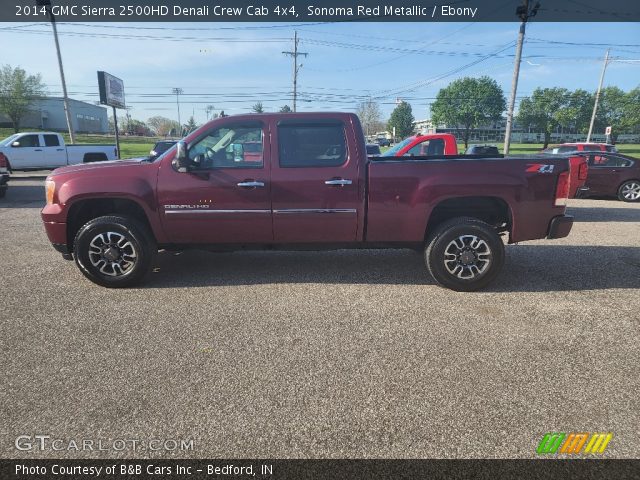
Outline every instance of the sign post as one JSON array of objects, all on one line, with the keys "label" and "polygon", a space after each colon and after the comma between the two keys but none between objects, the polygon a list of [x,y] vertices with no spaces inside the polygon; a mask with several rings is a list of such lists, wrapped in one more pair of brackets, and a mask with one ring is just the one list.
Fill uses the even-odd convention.
[{"label": "sign post", "polygon": [[117,107],[122,109],[126,108],[124,92],[124,85],[122,80],[104,71],[98,71],[98,78],[100,99],[100,103],[105,105],[112,106],[113,110],[117,158],[120,159],[120,150],[119,135],[117,119]]}]

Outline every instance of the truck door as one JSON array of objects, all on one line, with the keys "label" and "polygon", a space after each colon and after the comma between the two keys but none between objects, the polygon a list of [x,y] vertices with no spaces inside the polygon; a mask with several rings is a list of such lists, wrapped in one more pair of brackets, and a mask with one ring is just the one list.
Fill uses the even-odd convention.
[{"label": "truck door", "polygon": [[11,145],[11,150],[9,153],[9,161],[12,167],[16,169],[41,168],[43,165],[43,153],[41,145],[40,135],[36,134],[25,134],[16,139]]},{"label": "truck door", "polygon": [[59,134],[42,134],[44,143],[43,150],[43,160],[47,168],[55,168],[67,165],[67,155],[65,146],[61,142]]},{"label": "truck door", "polygon": [[[262,122],[231,121],[219,124],[189,144],[188,154],[192,167],[188,173],[179,173],[167,162],[159,170],[157,194],[164,230],[171,242],[184,244],[257,243],[271,243],[273,239],[270,198],[270,167],[267,129]],[[252,145],[245,150],[244,143]]]},{"label": "truck door", "polygon": [[339,120],[316,121],[312,120],[292,119],[282,120],[271,128],[275,132],[272,148],[272,200],[274,240],[279,243],[352,242],[357,239],[359,209],[363,208],[364,200],[359,193],[359,161],[355,139],[349,127]]}]

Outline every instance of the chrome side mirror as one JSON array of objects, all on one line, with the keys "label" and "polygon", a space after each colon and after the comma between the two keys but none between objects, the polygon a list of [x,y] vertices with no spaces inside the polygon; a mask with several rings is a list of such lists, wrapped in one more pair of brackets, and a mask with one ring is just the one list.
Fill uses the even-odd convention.
[{"label": "chrome side mirror", "polygon": [[173,162],[178,172],[185,173],[189,171],[189,159],[187,153],[187,144],[183,141],[179,141],[176,145],[177,150]]}]

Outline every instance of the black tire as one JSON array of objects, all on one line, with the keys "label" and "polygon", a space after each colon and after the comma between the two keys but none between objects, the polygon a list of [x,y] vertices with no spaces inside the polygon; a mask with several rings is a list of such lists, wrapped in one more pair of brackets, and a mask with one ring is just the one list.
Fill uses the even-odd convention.
[{"label": "black tire", "polygon": [[102,153],[88,153],[86,154],[85,154],[83,159],[83,163],[90,163],[106,161],[108,160],[106,154]]},{"label": "black tire", "polygon": [[472,291],[480,289],[486,286],[496,278],[500,271],[504,262],[504,244],[494,228],[482,221],[469,217],[458,217],[438,225],[433,233],[429,236],[425,250],[425,260],[428,270],[439,285],[457,291]]},{"label": "black tire", "polygon": [[625,202],[636,202],[640,201],[640,180],[630,180],[625,182],[619,187],[618,192],[618,199]]},{"label": "black tire", "polygon": [[88,279],[99,285],[111,288],[128,287],[139,283],[150,270],[153,258],[157,250],[154,239],[146,227],[139,222],[131,218],[122,216],[103,216],[91,220],[79,229],[74,240],[74,256],[77,266]]}]

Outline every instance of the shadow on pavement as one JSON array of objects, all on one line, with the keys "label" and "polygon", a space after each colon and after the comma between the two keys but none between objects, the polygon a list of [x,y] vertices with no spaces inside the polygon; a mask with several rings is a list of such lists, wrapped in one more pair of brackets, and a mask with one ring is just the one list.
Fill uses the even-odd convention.
[{"label": "shadow on pavement", "polygon": [[[435,284],[427,271],[421,255],[407,250],[343,250],[331,252],[259,252],[214,253],[193,250],[177,255],[166,252],[159,254],[156,260],[154,272],[150,274],[143,288],[168,288],[197,286],[253,285],[287,283],[430,285]],[[538,292],[607,289],[612,288],[640,288],[640,247],[577,246],[573,245],[518,245],[507,247],[507,258],[503,270],[497,280],[484,291],[489,292]]]},{"label": "shadow on pavement", "polygon": [[616,202],[608,202],[606,206],[600,207],[572,207],[568,209],[567,213],[574,216],[574,222],[640,222],[640,208],[629,208],[615,207]]},{"label": "shadow on pavement", "polygon": [[45,198],[44,185],[40,186],[34,185],[25,185],[20,183],[20,181],[15,182],[11,178],[5,197],[0,200],[0,208],[42,208],[46,202]]}]

